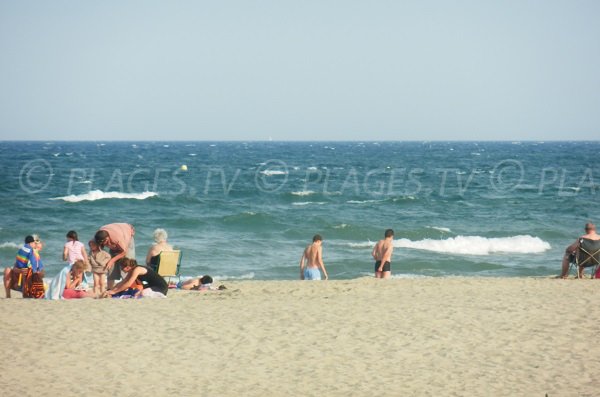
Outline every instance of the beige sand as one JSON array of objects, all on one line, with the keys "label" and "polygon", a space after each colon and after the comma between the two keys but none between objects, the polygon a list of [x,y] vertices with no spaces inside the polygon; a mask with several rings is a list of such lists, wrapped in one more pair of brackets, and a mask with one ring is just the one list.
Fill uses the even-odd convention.
[{"label": "beige sand", "polygon": [[598,332],[600,281],[538,278],[483,279],[475,278],[378,280],[365,278],[359,280],[319,282],[283,281],[228,282],[229,291],[214,293],[171,291],[169,299],[53,301],[1,300],[2,314],[0,329],[4,358],[0,372],[1,395],[90,396],[298,396],[427,396],[591,396],[600,394],[600,341]]}]

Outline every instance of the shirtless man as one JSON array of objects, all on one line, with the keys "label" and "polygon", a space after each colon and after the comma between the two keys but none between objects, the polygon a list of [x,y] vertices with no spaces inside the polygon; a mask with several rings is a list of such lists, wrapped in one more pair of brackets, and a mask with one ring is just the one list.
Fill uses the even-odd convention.
[{"label": "shirtless man", "polygon": [[393,241],[394,233],[392,229],[387,229],[384,235],[385,239],[379,241],[375,246],[372,252],[372,255],[376,262],[374,267],[375,273],[375,278],[389,278],[391,275],[391,260],[393,249]]},{"label": "shirtless man", "polygon": [[[560,278],[568,278],[568,274],[570,263],[574,261],[574,255],[577,255],[577,251],[579,246],[579,241],[581,238],[593,240],[600,240],[600,236],[596,232],[596,226],[590,222],[585,224],[585,230],[586,234],[580,237],[572,244],[566,248],[565,253],[563,257],[562,264],[562,270]],[[583,272],[583,267],[579,267],[578,272],[581,279]]]},{"label": "shirtless man", "polygon": [[320,268],[323,273],[325,280],[328,280],[328,275],[322,259],[322,237],[318,234],[313,237],[313,243],[307,246],[303,252],[300,262],[300,280],[321,280]]}]

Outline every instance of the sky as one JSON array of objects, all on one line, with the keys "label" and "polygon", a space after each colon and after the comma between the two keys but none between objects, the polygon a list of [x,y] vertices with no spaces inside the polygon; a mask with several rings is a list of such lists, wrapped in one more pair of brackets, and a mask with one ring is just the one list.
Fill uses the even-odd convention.
[{"label": "sky", "polygon": [[600,131],[600,1],[554,0],[461,1],[253,0],[174,1],[0,0],[0,140],[493,140],[598,140]]}]

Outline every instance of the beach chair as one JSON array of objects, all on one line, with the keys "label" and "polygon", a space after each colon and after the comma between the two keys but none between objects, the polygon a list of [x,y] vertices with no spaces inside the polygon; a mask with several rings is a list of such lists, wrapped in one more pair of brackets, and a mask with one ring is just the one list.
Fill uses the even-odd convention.
[{"label": "beach chair", "polygon": [[578,278],[580,278],[580,273],[579,269],[582,268],[592,267],[592,272],[591,277],[593,279],[600,264],[600,240],[593,240],[582,238],[580,238],[577,252],[575,256],[575,261],[570,266],[575,269]]},{"label": "beach chair", "polygon": [[182,255],[180,250],[174,250],[172,251],[163,251],[159,254],[158,258],[157,269],[157,273],[164,278],[167,277],[170,279],[166,282],[169,282],[171,277],[178,277],[180,280],[180,271],[181,259]]}]

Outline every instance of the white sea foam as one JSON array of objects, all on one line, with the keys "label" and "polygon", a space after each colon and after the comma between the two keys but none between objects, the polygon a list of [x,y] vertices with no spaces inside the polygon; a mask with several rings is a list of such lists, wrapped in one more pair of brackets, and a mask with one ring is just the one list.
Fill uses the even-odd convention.
[{"label": "white sea foam", "polygon": [[295,202],[291,204],[295,206],[304,206],[313,204],[316,205],[323,205],[327,203],[323,202]]},{"label": "white sea foam", "polygon": [[20,247],[21,246],[13,242],[5,242],[0,244],[0,249],[10,248],[11,249],[19,249]]},{"label": "white sea foam", "polygon": [[495,253],[539,253],[547,251],[551,248],[550,244],[544,241],[539,238],[528,235],[519,235],[517,236],[494,238],[489,238],[477,236],[459,236],[442,240],[428,239],[413,241],[406,239],[399,239],[393,242],[395,247],[404,248],[410,248],[436,252],[464,255],[489,255]]},{"label": "white sea foam", "polygon": [[214,281],[238,280],[250,280],[255,278],[255,274],[256,273],[252,272],[238,276],[213,276]]},{"label": "white sea foam", "polygon": [[274,170],[263,170],[265,171],[261,171],[261,173],[267,176],[280,175],[286,175],[287,173],[286,171]]},{"label": "white sea foam", "polygon": [[292,195],[301,196],[308,196],[314,194],[315,194],[315,192],[310,190],[306,190],[308,191],[301,191],[291,192]]},{"label": "white sea foam", "polygon": [[[460,255],[488,255],[496,253],[543,253],[551,248],[550,244],[544,241],[539,238],[528,235],[519,235],[517,236],[494,238],[489,238],[477,236],[459,236],[451,238],[438,240],[434,239],[426,239],[415,241],[403,238],[394,241],[394,247],[399,248],[407,248],[444,253]],[[346,245],[352,248],[372,248],[375,242],[367,241],[368,242],[346,243]]]},{"label": "white sea foam", "polygon": [[132,199],[143,200],[151,197],[158,196],[158,194],[154,192],[131,193],[109,192],[105,192],[98,190],[94,190],[87,193],[82,194],[78,195],[72,195],[61,197],[53,198],[53,200],[61,200],[74,203],[84,201],[94,201],[104,199]]},{"label": "white sea foam", "polygon": [[365,204],[372,203],[381,202],[384,200],[350,200],[345,203],[352,204]]},{"label": "white sea foam", "polygon": [[349,225],[347,224],[341,224],[339,225],[333,226],[334,229],[343,229],[349,227]]},{"label": "white sea foam", "polygon": [[350,243],[347,243],[348,246],[352,248],[373,248],[373,247],[375,243],[373,242],[367,241],[369,242]]},{"label": "white sea foam", "polygon": [[428,226],[426,227],[432,229],[437,230],[443,232],[450,233],[451,231],[451,229],[445,227],[429,226]]}]

